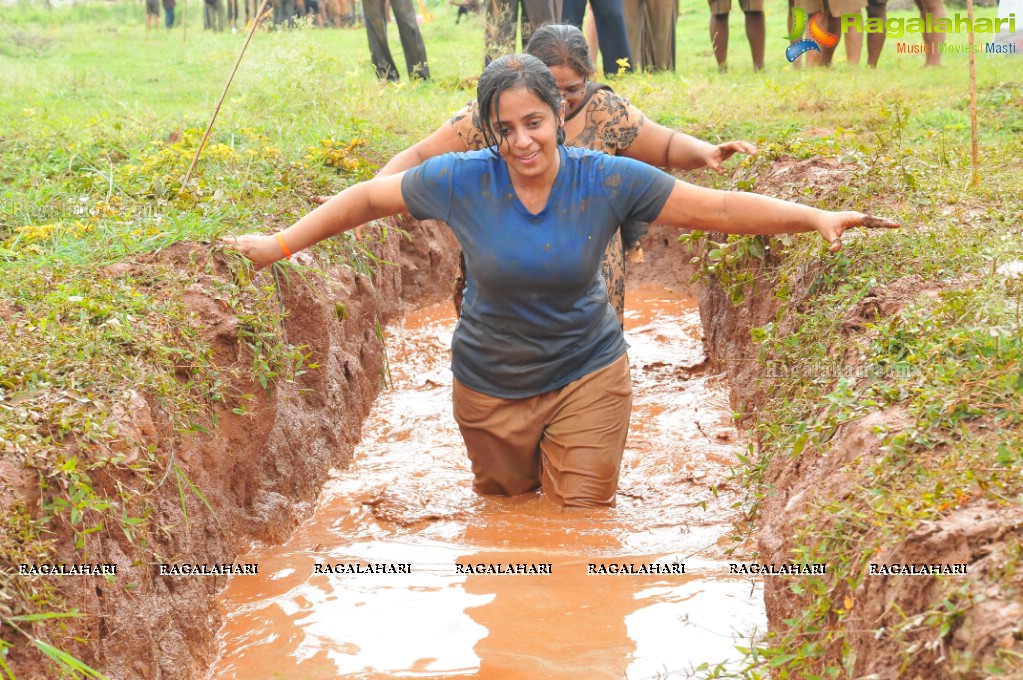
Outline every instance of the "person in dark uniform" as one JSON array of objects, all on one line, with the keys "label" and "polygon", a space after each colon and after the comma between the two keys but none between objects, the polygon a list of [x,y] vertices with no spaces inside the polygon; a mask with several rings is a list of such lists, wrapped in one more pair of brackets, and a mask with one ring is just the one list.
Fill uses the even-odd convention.
[{"label": "person in dark uniform", "polygon": [[[396,21],[410,79],[428,80],[430,76],[424,42],[418,27],[412,0],[390,0],[390,5]],[[378,78],[394,82],[399,81],[399,73],[390,52],[388,45],[385,0],[364,0],[363,5],[364,15],[372,62]]]}]

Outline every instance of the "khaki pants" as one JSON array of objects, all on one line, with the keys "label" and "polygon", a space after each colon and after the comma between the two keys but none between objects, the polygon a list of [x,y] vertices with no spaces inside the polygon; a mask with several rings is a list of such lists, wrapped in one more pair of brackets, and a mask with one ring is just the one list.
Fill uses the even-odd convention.
[{"label": "khaki pants", "polygon": [[678,13],[678,0],[624,0],[624,16],[635,70],[675,70],[675,36]]},{"label": "khaki pants", "polygon": [[614,506],[621,463],[631,414],[632,392],[628,358],[624,355],[606,367],[595,371],[559,389],[525,399],[504,399],[485,395],[467,388],[456,379],[453,384],[453,411],[467,448],[474,475],[474,490],[481,494],[517,495],[542,488],[545,495],[565,507]]}]

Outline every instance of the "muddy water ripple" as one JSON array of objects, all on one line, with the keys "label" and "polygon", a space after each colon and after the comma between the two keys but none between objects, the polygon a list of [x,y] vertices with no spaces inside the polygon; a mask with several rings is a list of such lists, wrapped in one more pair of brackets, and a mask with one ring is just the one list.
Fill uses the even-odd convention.
[{"label": "muddy water ripple", "polygon": [[[449,341],[454,321],[448,303],[415,312],[387,331],[391,386],[376,401],[351,467],[334,474],[314,513],[283,546],[257,547],[237,561],[259,563],[259,576],[234,577],[220,599],[226,623],[220,633],[221,655],[211,671],[211,679],[445,678],[589,680],[688,677],[693,667],[737,657],[734,645],[765,624],[760,584],[728,574],[726,548],[735,493],[729,487],[728,466],[742,445],[730,423],[724,388],[717,377],[705,375],[696,303],[653,285],[629,292],[626,325],[634,385],[634,409],[616,509],[563,511],[539,495],[508,499],[479,498],[471,490],[471,474],[450,409]],[[684,575],[587,575],[588,564],[684,562]],[[411,574],[314,574],[315,563],[411,564]],[[458,573],[455,564],[552,564],[551,575],[491,575]]]}]

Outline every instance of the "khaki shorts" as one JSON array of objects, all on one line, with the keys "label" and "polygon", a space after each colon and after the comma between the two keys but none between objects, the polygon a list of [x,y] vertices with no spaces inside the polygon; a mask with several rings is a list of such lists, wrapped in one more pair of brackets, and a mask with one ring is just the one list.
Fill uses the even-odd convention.
[{"label": "khaki shorts", "polygon": [[473,490],[484,495],[516,495],[542,488],[544,494],[560,505],[576,507],[614,506],[620,469],[631,414],[632,388],[627,354],[610,364],[559,389],[524,399],[505,399],[482,394],[466,387],[457,380],[453,380],[453,411],[467,449],[474,477]]},{"label": "khaki shorts", "polygon": [[810,15],[818,12],[825,11],[829,17],[839,17],[844,14],[859,14],[867,5],[867,0],[795,0],[794,5],[803,9]]},{"label": "khaki shorts", "polygon": [[[729,13],[731,8],[731,0],[709,0],[711,14],[717,15]],[[739,5],[743,12],[764,12],[764,0],[739,0]]]}]

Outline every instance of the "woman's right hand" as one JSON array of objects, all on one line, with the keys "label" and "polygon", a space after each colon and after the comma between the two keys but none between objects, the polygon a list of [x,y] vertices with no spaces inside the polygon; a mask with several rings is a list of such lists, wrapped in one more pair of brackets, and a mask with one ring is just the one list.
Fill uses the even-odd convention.
[{"label": "woman's right hand", "polygon": [[232,236],[224,237],[221,241],[224,245],[237,251],[252,261],[254,267],[258,270],[269,266],[285,256],[278,242],[275,235],[255,234],[246,234],[236,237]]}]

